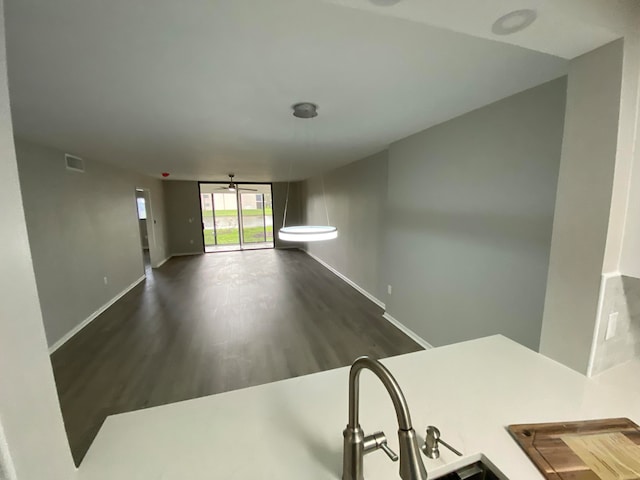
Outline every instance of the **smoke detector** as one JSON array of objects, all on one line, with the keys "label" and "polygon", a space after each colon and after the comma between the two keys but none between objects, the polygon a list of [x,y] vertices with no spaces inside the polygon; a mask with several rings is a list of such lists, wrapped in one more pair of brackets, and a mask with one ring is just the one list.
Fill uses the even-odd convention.
[{"label": "smoke detector", "polygon": [[292,108],[293,110],[293,115],[298,118],[307,119],[316,117],[318,115],[317,110],[318,108],[316,104],[308,102],[303,102],[295,104]]}]

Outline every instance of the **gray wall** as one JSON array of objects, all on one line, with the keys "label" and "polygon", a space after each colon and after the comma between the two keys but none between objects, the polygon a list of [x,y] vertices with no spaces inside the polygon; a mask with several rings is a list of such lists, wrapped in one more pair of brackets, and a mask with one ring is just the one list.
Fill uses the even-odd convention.
[{"label": "gray wall", "polygon": [[274,242],[276,248],[296,248],[301,245],[294,242],[281,241],[278,237],[278,231],[283,225],[283,219],[287,194],[287,190],[289,187],[289,200],[287,208],[286,226],[291,226],[300,225],[302,221],[301,196],[301,182],[291,182],[288,186],[288,182],[277,182],[272,185],[273,208],[274,224]]},{"label": "gray wall", "polygon": [[148,188],[151,192],[151,208],[154,224],[152,265],[166,258],[162,196],[162,183],[158,180],[124,171],[102,163],[85,159],[85,174],[66,170],[63,152],[16,139],[16,147],[24,207],[40,302],[49,346],[53,345],[83,321],[142,276],[144,272],[136,208],[135,187]]},{"label": "gray wall", "polygon": [[499,333],[533,349],[539,346],[557,181],[562,141],[566,88],[566,79],[562,78],[521,93],[429,129],[392,145],[389,155],[388,222],[388,279],[394,290],[386,303],[390,314],[435,346],[447,344]]},{"label": "gray wall", "polygon": [[7,86],[4,35],[3,5],[0,0],[0,234],[3,240],[0,258],[2,269],[0,280],[0,463],[0,478],[11,480],[67,480],[76,476],[65,433],[46,343],[28,240],[15,155]]},{"label": "gray wall", "polygon": [[[385,151],[330,172],[322,177],[315,177],[304,182],[303,187],[304,222],[307,224],[326,225],[325,198],[331,224],[338,228],[339,235],[336,240],[325,242],[310,242],[307,246],[307,250],[327,263],[378,299],[385,299],[386,286],[383,280],[382,263],[385,228],[384,224],[387,192],[387,167],[388,153]],[[323,181],[326,195],[323,197]]]},{"label": "gray wall", "polygon": [[542,353],[582,373],[587,373],[592,349],[609,222],[617,144],[623,55],[622,42],[618,41],[570,61],[564,141],[562,151],[548,281],[541,344]]},{"label": "gray wall", "polygon": [[499,333],[533,349],[539,346],[554,206],[562,140],[566,87],[566,79],[562,78],[505,99],[429,129],[393,144],[389,149],[388,240],[388,280],[394,289],[386,303],[389,313],[434,346],[447,344]]},{"label": "gray wall", "polygon": [[198,181],[166,181],[164,184],[165,202],[168,230],[169,250],[172,255],[199,254],[204,253],[204,244],[200,203],[200,195]]}]

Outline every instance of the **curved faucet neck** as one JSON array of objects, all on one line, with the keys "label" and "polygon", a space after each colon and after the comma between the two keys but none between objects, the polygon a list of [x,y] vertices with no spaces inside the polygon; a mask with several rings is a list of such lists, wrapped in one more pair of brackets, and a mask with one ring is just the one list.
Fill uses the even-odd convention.
[{"label": "curved faucet neck", "polygon": [[378,377],[385,387],[391,398],[394,406],[397,418],[399,429],[407,431],[412,429],[412,424],[409,411],[406,400],[399,385],[388,369],[378,362],[368,357],[359,357],[352,365],[349,377],[349,427],[356,428],[359,423],[359,377],[362,370],[367,369],[371,371]]}]

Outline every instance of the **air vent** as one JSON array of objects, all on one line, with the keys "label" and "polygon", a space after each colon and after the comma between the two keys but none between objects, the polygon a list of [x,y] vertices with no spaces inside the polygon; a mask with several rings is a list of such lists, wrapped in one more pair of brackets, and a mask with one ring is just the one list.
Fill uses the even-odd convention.
[{"label": "air vent", "polygon": [[66,169],[78,172],[85,172],[84,160],[78,157],[67,154],[65,154]]}]

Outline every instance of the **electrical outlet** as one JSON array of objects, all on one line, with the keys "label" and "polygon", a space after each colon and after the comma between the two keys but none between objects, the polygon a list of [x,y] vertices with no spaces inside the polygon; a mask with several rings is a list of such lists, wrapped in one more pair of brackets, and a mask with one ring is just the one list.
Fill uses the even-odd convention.
[{"label": "electrical outlet", "polygon": [[614,337],[616,333],[617,326],[618,320],[618,312],[614,312],[609,315],[607,327],[605,335],[605,340],[608,340]]},{"label": "electrical outlet", "polygon": [[392,295],[392,285],[388,285],[387,288],[388,295]]},{"label": "electrical outlet", "polygon": [[104,284],[107,285],[108,285],[108,277],[106,276],[104,277],[103,278]]},{"label": "electrical outlet", "polygon": [[192,238],[190,241],[190,244],[194,244],[194,240]]}]

